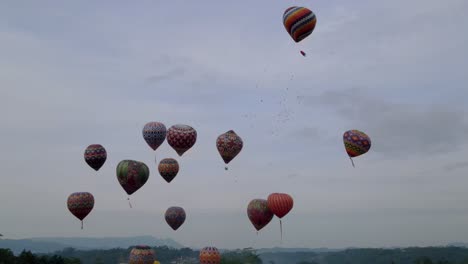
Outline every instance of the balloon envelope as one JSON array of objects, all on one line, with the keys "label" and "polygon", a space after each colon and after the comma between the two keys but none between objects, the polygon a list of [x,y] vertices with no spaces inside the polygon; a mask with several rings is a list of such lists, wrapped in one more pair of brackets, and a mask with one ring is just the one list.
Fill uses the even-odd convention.
[{"label": "balloon envelope", "polygon": [[141,246],[137,246],[131,250],[129,258],[129,264],[153,264],[155,260],[155,255],[154,251],[148,246],[142,245]]},{"label": "balloon envelope", "polygon": [[344,145],[347,153],[349,157],[353,158],[364,154],[368,152],[370,150],[371,146],[371,140],[369,136],[363,132],[358,130],[349,130],[344,133],[343,138]]},{"label": "balloon envelope", "polygon": [[312,33],[315,28],[317,21],[315,14],[310,10],[304,7],[293,6],[285,10],[283,17],[283,23],[286,30],[292,38],[296,43],[301,41],[307,37]]},{"label": "balloon envelope", "polygon": [[149,146],[154,150],[155,150],[163,143],[166,138],[166,128],[164,124],[159,122],[148,122],[144,127],[142,133],[143,133],[143,137]]},{"label": "balloon envelope", "polygon": [[168,208],[165,214],[165,219],[169,226],[174,230],[176,230],[185,222],[186,216],[184,209],[180,207],[171,207],[169,208]]},{"label": "balloon envelope", "polygon": [[179,165],[177,161],[177,160],[171,158],[168,158],[161,160],[158,166],[158,170],[160,174],[168,183],[172,181],[176,176],[178,173],[179,169]]},{"label": "balloon envelope", "polygon": [[293,206],[293,200],[291,196],[287,194],[281,193],[273,193],[268,196],[268,208],[280,219],[286,215],[292,210]]},{"label": "balloon envelope", "polygon": [[84,158],[86,163],[92,168],[97,171],[102,167],[105,162],[107,158],[107,154],[105,149],[102,145],[98,144],[92,144],[87,147],[84,153]]},{"label": "balloon envelope", "polygon": [[229,131],[223,134],[218,137],[216,143],[218,151],[220,154],[225,163],[227,164],[238,155],[241,151],[243,147],[243,142],[241,138],[232,130]]},{"label": "balloon envelope", "polygon": [[132,194],[142,187],[147,181],[149,177],[149,169],[147,165],[142,162],[131,160],[122,160],[117,166],[116,172],[117,174],[117,178],[120,184],[127,193],[128,195]]},{"label": "balloon envelope", "polygon": [[204,247],[200,252],[199,256],[199,260],[200,264],[220,264],[221,262],[221,256],[217,248],[213,247]]},{"label": "balloon envelope", "polygon": [[271,221],[273,217],[273,213],[271,211],[268,207],[268,205],[267,200],[263,199],[253,199],[248,205],[247,212],[249,219],[258,232],[260,230],[264,227]]},{"label": "balloon envelope", "polygon": [[195,129],[187,125],[178,124],[169,128],[167,135],[167,139],[170,146],[177,152],[180,157],[195,144],[197,137],[197,133]]},{"label": "balloon envelope", "polygon": [[88,192],[76,192],[69,195],[69,196],[67,200],[67,206],[70,212],[81,221],[91,212],[94,206],[94,202],[95,202],[94,198],[92,194]]}]

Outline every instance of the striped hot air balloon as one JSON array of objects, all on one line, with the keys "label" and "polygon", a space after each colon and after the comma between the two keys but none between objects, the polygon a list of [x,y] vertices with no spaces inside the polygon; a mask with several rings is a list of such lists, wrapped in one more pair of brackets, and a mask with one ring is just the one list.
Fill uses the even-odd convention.
[{"label": "striped hot air balloon", "polygon": [[282,223],[281,219],[285,216],[292,210],[294,202],[293,203],[293,199],[290,195],[283,193],[273,193],[269,195],[267,200],[268,204],[268,208],[279,218],[280,218],[280,223],[281,241],[282,239]]},{"label": "striped hot air balloon", "polygon": [[301,41],[307,37],[312,34],[312,33],[315,28],[317,22],[316,15],[310,10],[308,8],[302,7],[293,6],[286,9],[283,15],[283,23],[286,30],[295,42],[297,43]]}]

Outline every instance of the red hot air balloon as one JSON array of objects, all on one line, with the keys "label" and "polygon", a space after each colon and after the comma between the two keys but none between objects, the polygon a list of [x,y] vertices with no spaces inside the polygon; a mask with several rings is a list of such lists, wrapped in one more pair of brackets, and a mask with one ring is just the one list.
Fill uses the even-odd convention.
[{"label": "red hot air balloon", "polygon": [[268,204],[268,208],[279,218],[280,218],[280,224],[281,240],[282,238],[282,223],[281,219],[291,211],[293,207],[293,200],[291,196],[287,194],[281,193],[273,193],[269,195],[267,200]]},{"label": "red hot air balloon", "polygon": [[371,146],[371,140],[369,136],[363,132],[358,130],[349,130],[344,133],[343,138],[344,145],[347,153],[352,163],[353,167],[354,167],[354,163],[352,158],[362,155],[366,153],[370,150]]},{"label": "red hot air balloon", "polygon": [[129,260],[128,264],[153,264],[155,260],[155,254],[153,250],[148,246],[144,245],[139,245],[132,249],[130,253]]},{"label": "red hot air balloon", "polygon": [[248,204],[247,213],[249,219],[257,231],[259,231],[264,227],[272,220],[273,216],[273,214],[268,207],[268,205],[267,200],[261,199],[254,199]]},{"label": "red hot air balloon", "polygon": [[199,256],[199,260],[200,264],[220,264],[221,262],[221,255],[216,247],[204,247],[200,252]]},{"label": "red hot air balloon", "polygon": [[107,158],[107,154],[105,149],[102,145],[98,144],[92,144],[87,147],[84,153],[84,158],[86,163],[92,168],[97,171],[102,167],[105,162]]},{"label": "red hot air balloon", "polygon": [[166,128],[164,124],[159,122],[148,122],[144,127],[142,132],[143,136],[143,137],[149,146],[154,150],[155,150],[163,143],[166,138]]},{"label": "red hot air balloon", "polygon": [[169,128],[167,135],[167,140],[170,146],[177,152],[180,157],[195,144],[197,137],[197,133],[195,129],[187,125],[178,124]]},{"label": "red hot air balloon", "polygon": [[166,158],[166,159],[161,160],[158,167],[158,170],[161,176],[169,183],[175,178],[178,173],[179,169],[179,165],[177,161],[174,159],[170,158]]},{"label": "red hot air balloon", "polygon": [[94,206],[94,198],[92,194],[88,192],[75,192],[70,195],[67,200],[67,206],[70,212],[81,221],[81,229],[83,229],[83,221],[86,216],[91,212]]},{"label": "red hot air balloon", "polygon": [[217,138],[216,144],[218,151],[220,154],[225,163],[226,164],[227,164],[237,156],[241,151],[243,147],[243,142],[241,138],[232,130],[229,131],[221,135]]},{"label": "red hot air balloon", "polygon": [[169,208],[168,208],[165,214],[165,219],[169,226],[174,230],[176,230],[185,222],[186,216],[184,209],[180,207],[171,207]]}]

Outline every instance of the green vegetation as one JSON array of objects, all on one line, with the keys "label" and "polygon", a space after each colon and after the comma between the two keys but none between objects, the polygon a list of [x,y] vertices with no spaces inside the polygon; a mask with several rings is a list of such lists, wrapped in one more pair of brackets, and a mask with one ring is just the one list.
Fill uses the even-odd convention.
[{"label": "green vegetation", "polygon": [[[273,252],[258,254],[255,250],[247,249],[223,252],[221,263],[226,264],[468,264],[468,249],[455,247],[430,247],[426,248],[384,249],[352,249],[335,252]],[[69,248],[50,254],[34,254],[25,250],[16,256],[8,249],[0,249],[0,264],[104,264],[127,263],[131,247],[127,249],[93,250],[78,250]],[[189,248],[175,249],[164,246],[154,248],[157,260],[162,263],[197,264],[199,252]]]},{"label": "green vegetation", "polygon": [[7,249],[0,249],[0,264],[83,264],[80,260],[76,258],[65,258],[57,255],[49,256],[40,256],[32,254],[30,251],[23,251],[19,256],[15,256],[11,250]]}]

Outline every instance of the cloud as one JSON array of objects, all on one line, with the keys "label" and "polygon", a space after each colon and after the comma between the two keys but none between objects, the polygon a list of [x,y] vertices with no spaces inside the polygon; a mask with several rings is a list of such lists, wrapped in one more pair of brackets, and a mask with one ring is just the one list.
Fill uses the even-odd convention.
[{"label": "cloud", "polygon": [[333,110],[335,114],[342,118],[350,129],[358,129],[368,133],[373,142],[373,150],[387,156],[394,156],[405,157],[409,155],[431,155],[435,153],[451,152],[468,143],[465,135],[468,131],[468,124],[463,110],[453,108],[447,105],[423,105],[403,103],[394,103],[381,98],[369,96],[360,87],[337,91],[328,91],[318,96],[299,97],[304,104],[315,107],[325,107]]},{"label": "cloud", "polygon": [[170,79],[183,75],[187,71],[183,68],[176,68],[168,72],[161,74],[156,74],[151,76],[147,78],[146,82],[150,84],[152,84],[160,82],[165,80]]},{"label": "cloud", "polygon": [[455,170],[462,169],[468,167],[468,162],[466,161],[462,162],[453,162],[448,164],[444,166],[443,165],[443,170],[447,171],[448,172]]}]

